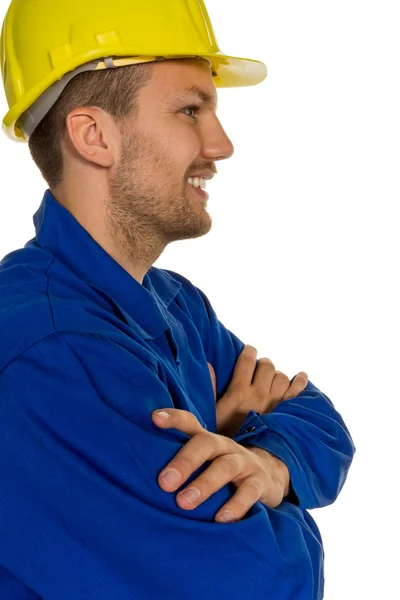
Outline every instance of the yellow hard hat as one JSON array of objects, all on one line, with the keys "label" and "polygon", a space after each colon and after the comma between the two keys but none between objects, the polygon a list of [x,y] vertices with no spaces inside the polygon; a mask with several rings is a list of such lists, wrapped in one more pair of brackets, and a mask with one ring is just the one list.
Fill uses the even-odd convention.
[{"label": "yellow hard hat", "polygon": [[258,84],[268,75],[265,64],[256,60],[227,56],[219,50],[204,0],[12,0],[3,22],[0,43],[1,72],[9,109],[2,123],[4,133],[14,141],[27,142],[31,134],[56,101],[69,81],[80,72],[176,58],[201,58],[210,63],[216,87],[238,87]]}]

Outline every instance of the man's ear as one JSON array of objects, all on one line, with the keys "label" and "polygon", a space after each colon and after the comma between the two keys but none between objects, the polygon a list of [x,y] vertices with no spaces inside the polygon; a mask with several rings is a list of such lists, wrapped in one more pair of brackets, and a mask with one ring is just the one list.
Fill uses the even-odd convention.
[{"label": "man's ear", "polygon": [[120,138],[120,133],[112,117],[100,108],[94,107],[82,107],[75,109],[69,113],[66,119],[66,129],[67,145],[87,161],[106,168],[112,167],[115,163],[118,157]]}]

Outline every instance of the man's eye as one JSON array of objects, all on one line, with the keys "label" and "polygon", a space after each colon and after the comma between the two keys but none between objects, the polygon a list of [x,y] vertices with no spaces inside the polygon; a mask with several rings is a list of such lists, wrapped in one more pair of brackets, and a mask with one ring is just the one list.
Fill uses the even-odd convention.
[{"label": "man's eye", "polygon": [[[191,112],[197,113],[199,111],[199,107],[197,106],[191,106],[184,108],[182,112],[189,111],[193,111]],[[191,118],[195,118],[194,115],[187,115],[190,116]]]}]

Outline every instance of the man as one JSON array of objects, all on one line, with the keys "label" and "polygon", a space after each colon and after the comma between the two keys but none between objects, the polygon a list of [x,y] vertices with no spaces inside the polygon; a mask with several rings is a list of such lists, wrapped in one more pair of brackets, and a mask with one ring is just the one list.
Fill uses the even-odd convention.
[{"label": "man", "polygon": [[256,360],[256,349],[245,345],[219,321],[206,295],[182,275],[151,266],[170,242],[205,235],[211,227],[203,185],[216,171],[216,161],[229,158],[234,150],[216,115],[216,86],[254,85],[266,78],[263,63],[224,56],[217,47],[203,0],[96,1],[68,0],[12,0],[2,28],[2,75],[10,109],[3,122],[4,131],[12,140],[28,142],[32,156],[49,186],[34,217],[36,236],[0,263],[0,324],[2,335],[0,358],[0,472],[3,487],[0,498],[0,595],[2,599],[88,600],[253,598],[315,600],[323,597],[323,545],[318,529],[307,510],[333,503],[342,488],[356,448],[346,427],[331,401],[300,373],[291,381],[267,359]]}]

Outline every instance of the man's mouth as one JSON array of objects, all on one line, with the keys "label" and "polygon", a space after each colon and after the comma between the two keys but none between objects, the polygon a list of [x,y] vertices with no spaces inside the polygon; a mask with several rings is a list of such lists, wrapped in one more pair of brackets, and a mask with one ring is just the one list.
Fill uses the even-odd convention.
[{"label": "man's mouth", "polygon": [[[199,178],[195,178],[195,180],[192,180],[190,177],[187,181],[189,188],[191,188],[196,195],[196,196],[201,197],[203,201],[204,201],[208,200],[209,196],[208,192],[199,185],[196,186],[193,182],[192,184],[191,181],[195,181]],[[203,179],[204,183],[205,184],[205,179],[204,181]],[[200,181],[202,180],[197,180]],[[204,186],[205,189],[205,185]]]},{"label": "man's mouth", "polygon": [[197,177],[193,178],[189,177],[187,180],[189,184],[196,188],[200,188],[203,190],[207,189],[206,188],[206,183],[207,183],[206,179]]}]

